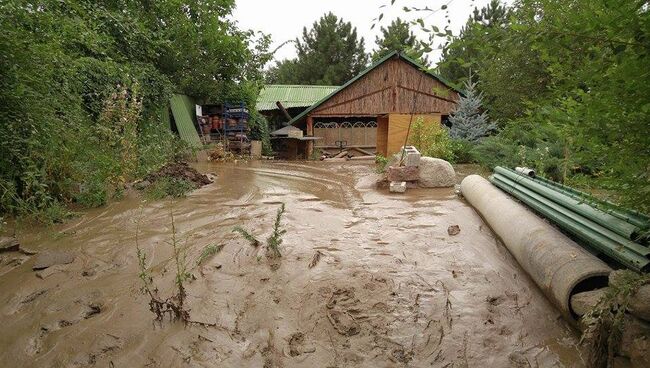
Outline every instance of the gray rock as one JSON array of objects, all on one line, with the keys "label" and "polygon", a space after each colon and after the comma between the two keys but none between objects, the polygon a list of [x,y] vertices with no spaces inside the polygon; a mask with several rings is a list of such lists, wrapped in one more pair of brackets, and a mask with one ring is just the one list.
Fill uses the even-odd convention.
[{"label": "gray rock", "polygon": [[443,187],[453,187],[456,183],[456,174],[451,164],[444,160],[436,158],[426,157],[421,157],[419,164],[420,173],[419,180],[419,185],[426,188]]},{"label": "gray rock", "polygon": [[32,268],[34,270],[39,270],[47,268],[56,265],[60,265],[72,263],[76,257],[72,253],[63,251],[45,251],[37,256],[36,260]]},{"label": "gray rock", "polygon": [[0,252],[4,252],[17,251],[19,250],[19,243],[15,237],[0,237]]},{"label": "gray rock", "polygon": [[609,288],[603,288],[594,290],[583,292],[573,295],[570,300],[571,309],[579,316],[581,316],[585,314],[595,307],[595,306],[608,289]]}]

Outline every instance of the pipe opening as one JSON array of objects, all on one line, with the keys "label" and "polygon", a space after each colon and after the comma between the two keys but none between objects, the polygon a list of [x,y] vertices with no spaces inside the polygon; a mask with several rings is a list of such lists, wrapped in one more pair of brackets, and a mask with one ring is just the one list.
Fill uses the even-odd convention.
[{"label": "pipe opening", "polygon": [[583,292],[590,291],[606,287],[608,286],[608,275],[606,274],[604,275],[597,275],[585,278],[585,279],[577,283],[572,289],[569,296],[568,304],[568,308],[574,320],[578,320],[580,318],[573,310],[571,306],[571,297],[576,294]]}]

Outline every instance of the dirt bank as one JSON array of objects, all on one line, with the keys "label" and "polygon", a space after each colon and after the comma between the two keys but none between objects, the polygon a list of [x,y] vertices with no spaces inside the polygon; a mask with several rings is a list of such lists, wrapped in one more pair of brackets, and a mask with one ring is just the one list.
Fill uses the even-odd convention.
[{"label": "dirt bank", "polygon": [[[38,278],[32,270],[33,257],[1,254],[5,274],[0,275],[0,322],[4,328],[0,338],[0,359],[4,366],[63,367],[73,366],[158,367],[358,367],[509,367],[583,366],[576,336],[472,209],[454,195],[453,189],[413,189],[402,196],[376,191],[371,166],[353,163],[312,163],[255,162],[247,164],[203,164],[198,171],[218,173],[215,183],[203,187],[172,205],[180,238],[187,239],[190,263],[195,262],[205,245],[224,244],[223,250],[192,271],[196,279],[187,286],[192,320],[214,323],[216,327],[184,326],[180,323],[154,324],[146,299],[139,291],[134,218],[142,217],[140,242],[163,294],[168,292],[174,275],[168,238],[170,202],[141,203],[137,200],[125,200],[90,212],[70,223],[18,237],[24,245],[38,251],[53,249],[74,252],[75,260]],[[240,224],[263,240],[270,232],[277,206],[286,202],[285,234],[280,268],[272,272],[259,248],[252,248],[231,229]],[[450,225],[459,225],[460,232],[447,233]],[[318,251],[320,258],[309,267]]]}]

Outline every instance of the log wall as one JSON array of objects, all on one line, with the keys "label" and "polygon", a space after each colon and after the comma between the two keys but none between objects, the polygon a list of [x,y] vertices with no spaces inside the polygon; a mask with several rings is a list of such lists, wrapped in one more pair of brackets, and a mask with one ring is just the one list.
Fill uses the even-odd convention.
[{"label": "log wall", "polygon": [[337,116],[373,116],[390,113],[416,113],[423,114],[436,113],[447,115],[453,110],[458,99],[458,94],[430,75],[423,73],[411,64],[401,59],[394,58],[383,63],[329,99],[312,111],[309,115],[316,117]]}]

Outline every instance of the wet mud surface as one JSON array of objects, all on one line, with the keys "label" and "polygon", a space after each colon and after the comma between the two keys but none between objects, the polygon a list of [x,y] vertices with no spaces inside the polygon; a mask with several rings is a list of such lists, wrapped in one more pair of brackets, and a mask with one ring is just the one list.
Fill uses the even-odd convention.
[{"label": "wet mud surface", "polygon": [[[214,182],[173,203],[165,201],[143,203],[137,197],[116,202],[54,228],[34,229],[19,236],[22,245],[39,252],[53,250],[74,253],[74,261],[49,267],[38,276],[32,268],[36,256],[9,252],[0,254],[0,360],[5,367],[473,367],[583,367],[578,338],[477,215],[449,189],[412,189],[402,196],[374,189],[375,175],[369,165],[353,163],[312,163],[255,162],[246,164],[195,164],[201,172],[217,174]],[[135,219],[141,218],[139,240],[161,294],[171,294],[175,269],[171,259],[169,210],[173,207],[179,239],[187,247],[193,280],[186,285],[191,319],[215,326],[186,325],[179,322],[154,323],[146,298],[141,292],[135,244]],[[270,234],[277,207],[285,202],[283,257],[274,271],[264,256],[263,247],[254,248],[231,230],[238,224],[263,240]],[[197,267],[193,265],[207,245],[224,245],[223,249]]]}]

